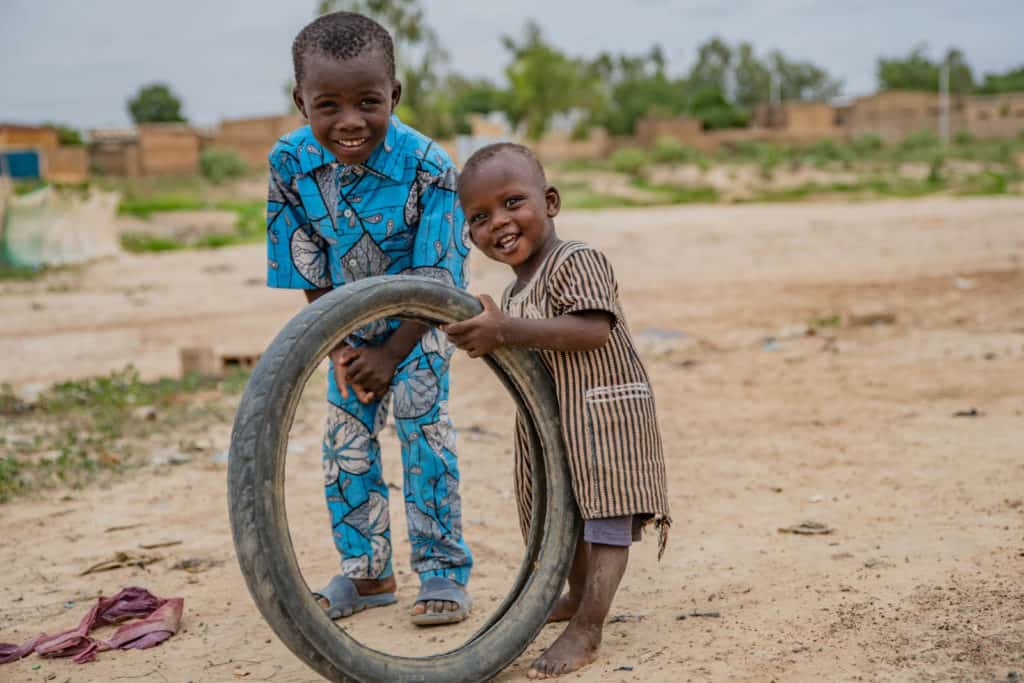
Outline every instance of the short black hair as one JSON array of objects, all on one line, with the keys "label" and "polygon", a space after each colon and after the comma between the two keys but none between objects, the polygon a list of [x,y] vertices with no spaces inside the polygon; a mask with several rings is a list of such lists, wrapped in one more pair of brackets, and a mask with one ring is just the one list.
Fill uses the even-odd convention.
[{"label": "short black hair", "polygon": [[393,81],[395,76],[394,46],[391,36],[385,28],[372,19],[357,13],[340,11],[323,15],[304,27],[295,38],[292,47],[293,66],[296,85],[301,84],[304,74],[304,58],[313,51],[333,59],[346,60],[354,58],[374,49],[379,50],[386,61],[389,75]]},{"label": "short black hair", "polygon": [[504,152],[509,152],[517,154],[527,160],[536,170],[541,180],[542,185],[547,186],[547,178],[543,167],[534,152],[524,145],[511,142],[500,142],[487,145],[474,152],[466,162],[459,177],[460,188],[464,180],[478,170],[483,163]]}]

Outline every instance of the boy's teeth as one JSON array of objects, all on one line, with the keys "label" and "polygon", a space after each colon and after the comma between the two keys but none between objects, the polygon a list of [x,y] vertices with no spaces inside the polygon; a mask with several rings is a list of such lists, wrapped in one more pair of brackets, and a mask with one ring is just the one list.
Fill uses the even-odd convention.
[{"label": "boy's teeth", "polygon": [[338,143],[345,147],[357,147],[361,145],[365,142],[365,137],[364,139],[352,140],[339,140]]}]

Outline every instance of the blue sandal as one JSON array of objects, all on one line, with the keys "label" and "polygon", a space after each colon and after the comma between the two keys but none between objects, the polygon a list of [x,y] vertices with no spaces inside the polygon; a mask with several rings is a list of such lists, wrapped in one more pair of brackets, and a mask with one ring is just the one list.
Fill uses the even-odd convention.
[{"label": "blue sandal", "polygon": [[412,614],[411,619],[413,624],[420,626],[429,626],[456,623],[465,620],[469,614],[471,600],[464,587],[456,582],[442,576],[434,576],[423,579],[421,588],[416,600],[416,604],[431,601],[455,602],[459,608],[453,611],[435,612],[426,612],[422,614]]},{"label": "blue sandal", "polygon": [[315,598],[325,598],[328,602],[328,607],[324,609],[330,619],[335,619],[346,617],[369,608],[389,605],[398,602],[394,592],[363,596],[359,594],[352,579],[341,575],[335,575],[324,589],[313,593]]}]

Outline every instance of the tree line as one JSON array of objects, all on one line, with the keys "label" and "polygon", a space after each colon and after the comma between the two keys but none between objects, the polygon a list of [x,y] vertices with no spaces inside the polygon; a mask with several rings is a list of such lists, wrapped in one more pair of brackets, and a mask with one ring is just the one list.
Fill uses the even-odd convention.
[{"label": "tree line", "polygon": [[[705,130],[747,126],[754,106],[773,101],[827,101],[841,94],[842,83],[821,66],[775,51],[759,55],[748,41],[732,45],[716,36],[698,46],[692,66],[684,75],[670,75],[664,50],[658,44],[639,54],[603,52],[591,59],[570,55],[551,44],[536,21],[528,20],[519,35],[503,36],[502,45],[508,59],[502,82],[465,76],[453,68],[435,30],[427,23],[421,0],[320,0],[318,13],[351,10],[372,16],[393,32],[403,95],[398,114],[404,121],[439,139],[469,132],[469,115],[502,112],[513,126],[522,126],[529,138],[540,138],[560,115],[574,124],[574,133],[582,136],[593,126],[602,126],[615,135],[632,135],[640,118],[650,115],[688,115],[700,120]],[[1024,91],[1024,66],[1001,73],[975,74],[961,51],[951,47],[940,59],[931,59],[925,46],[919,44],[905,55],[879,58],[876,67],[877,88],[938,91],[943,68],[948,66],[950,91],[959,94]],[[184,120],[181,104],[165,84],[149,84],[127,104],[135,123]]]}]

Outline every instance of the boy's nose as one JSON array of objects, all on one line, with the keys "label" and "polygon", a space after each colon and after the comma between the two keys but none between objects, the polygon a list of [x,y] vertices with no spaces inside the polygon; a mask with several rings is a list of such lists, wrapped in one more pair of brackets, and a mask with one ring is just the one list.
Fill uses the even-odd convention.
[{"label": "boy's nose", "polygon": [[354,131],[364,129],[364,122],[361,116],[354,112],[352,113],[342,114],[337,120],[335,124],[335,128],[340,131]]},{"label": "boy's nose", "polygon": [[501,228],[509,224],[511,219],[507,212],[500,210],[496,211],[492,219],[492,226],[495,228]]}]

